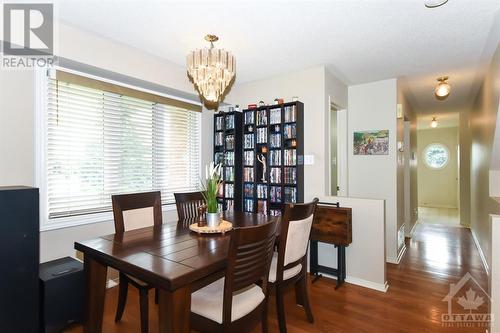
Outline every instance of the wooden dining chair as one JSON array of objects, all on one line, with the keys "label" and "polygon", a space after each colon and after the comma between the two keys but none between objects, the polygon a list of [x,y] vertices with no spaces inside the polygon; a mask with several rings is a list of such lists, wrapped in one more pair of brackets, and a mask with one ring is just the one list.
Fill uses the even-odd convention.
[{"label": "wooden dining chair", "polygon": [[206,203],[205,202],[202,192],[191,192],[187,193],[174,193],[175,200],[177,209],[178,217],[179,220],[193,218],[198,216],[198,208]]},{"label": "wooden dining chair", "polygon": [[309,239],[315,210],[318,202],[316,197],[312,202],[303,204],[286,204],[282,215],[278,251],[273,253],[270,269],[269,278],[269,289],[275,290],[276,298],[276,302],[279,325],[281,333],[287,333],[284,306],[284,289],[293,284],[295,285],[296,299],[296,303],[304,307],[308,321],[312,323],[314,321],[308,295],[307,284],[307,255]]},{"label": "wooden dining chair", "polygon": [[[161,193],[159,191],[152,192],[116,195],[112,195],[112,201],[115,229],[115,233],[122,233],[129,230],[150,225],[158,226],[162,225]],[[118,304],[116,312],[115,321],[121,320],[125,307],[129,284],[135,287],[139,290],[140,304],[140,311],[141,333],[148,333],[148,296],[149,290],[153,288],[152,286],[127,274],[119,272],[119,289]]]},{"label": "wooden dining chair", "polygon": [[261,322],[263,332],[267,332],[267,305],[268,295],[267,290],[269,269],[272,256],[275,236],[276,222],[270,222],[262,225],[240,228],[235,228],[231,233],[228,255],[227,269],[224,277],[198,290],[191,295],[191,325],[193,329],[202,332],[248,332]]}]

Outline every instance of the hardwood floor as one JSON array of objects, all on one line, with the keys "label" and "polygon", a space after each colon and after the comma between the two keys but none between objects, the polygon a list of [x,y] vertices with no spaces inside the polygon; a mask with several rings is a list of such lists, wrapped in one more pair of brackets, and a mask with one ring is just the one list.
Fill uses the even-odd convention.
[{"label": "hardwood floor", "polygon": [[[468,271],[487,291],[487,278],[469,229],[465,228],[425,224],[419,224],[412,239],[407,242],[407,252],[399,265],[387,264],[387,271],[389,289],[386,294],[347,283],[339,289],[335,290],[335,281],[324,278],[310,286],[310,295],[315,321],[313,325],[308,323],[303,309],[295,305],[293,287],[285,297],[288,332],[367,332],[371,333],[384,332],[446,332],[450,333],[461,332],[485,332],[485,328],[472,328],[442,327],[441,314],[447,312],[447,303],[442,300],[449,291],[450,283],[457,283]],[[107,291],[106,298],[103,333],[128,333],[140,331],[139,324],[138,294],[134,288],[130,289],[127,305],[121,322],[114,324],[114,318],[118,291],[116,287]],[[154,297],[150,297],[150,332],[154,333],[158,331],[157,308],[153,302]],[[279,332],[276,316],[274,297],[270,299],[269,324],[270,332]],[[74,327],[66,332],[77,333],[82,332],[82,327]],[[478,309],[486,311],[489,306],[485,303]],[[461,296],[464,291],[455,296]]]}]

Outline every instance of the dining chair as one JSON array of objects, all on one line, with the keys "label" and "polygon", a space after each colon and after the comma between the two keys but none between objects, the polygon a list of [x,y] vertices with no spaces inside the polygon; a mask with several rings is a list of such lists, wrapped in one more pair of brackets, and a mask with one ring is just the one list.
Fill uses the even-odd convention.
[{"label": "dining chair", "polygon": [[205,202],[202,192],[190,192],[186,193],[174,193],[179,223],[184,223],[186,227],[191,223],[193,218],[198,217],[198,208],[206,203]]},{"label": "dining chair", "polygon": [[276,222],[270,222],[257,226],[237,228],[231,231],[227,266],[224,277],[192,293],[191,298],[191,314],[190,318],[192,328],[201,332],[248,332],[261,322],[263,332],[267,332],[268,328],[267,321],[267,302],[268,298],[267,285],[269,270],[275,238]]},{"label": "dining chair", "polygon": [[[112,201],[115,229],[115,233],[122,233],[129,230],[150,225],[158,226],[162,224],[161,192],[155,192],[136,193],[130,194],[112,195]],[[118,304],[116,312],[115,321],[121,320],[125,307],[129,284],[135,287],[139,290],[140,306],[140,313],[141,333],[148,333],[148,293],[152,286],[142,281],[127,274],[119,272],[119,289]],[[157,301],[157,292],[155,298]]]},{"label": "dining chair", "polygon": [[286,204],[283,211],[278,248],[278,251],[273,252],[269,276],[269,289],[275,291],[276,297],[276,302],[279,326],[281,333],[287,332],[284,306],[284,289],[293,284],[295,285],[296,303],[304,307],[308,321],[312,324],[314,320],[310,305],[307,287],[307,257],[308,245],[315,211],[318,201],[316,197],[312,202],[303,204]]}]

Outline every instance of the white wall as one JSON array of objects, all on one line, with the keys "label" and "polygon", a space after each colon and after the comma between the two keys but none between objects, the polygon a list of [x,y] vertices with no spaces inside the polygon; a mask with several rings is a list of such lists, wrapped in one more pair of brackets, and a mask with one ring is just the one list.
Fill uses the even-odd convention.
[{"label": "white wall", "polygon": [[[35,79],[33,71],[0,71],[0,185],[26,185],[35,186],[35,168],[34,151],[35,147],[34,124],[35,101],[34,96]],[[185,68],[168,62],[138,50],[62,24],[59,27],[59,56],[86,64],[168,87],[191,93],[195,93],[192,85],[187,78]],[[112,233],[114,229],[112,221],[42,232],[41,236],[40,253],[42,262],[63,256],[74,255],[73,242],[96,237],[102,235]],[[202,117],[202,166],[212,160],[212,151],[213,111],[204,110]],[[176,220],[176,213],[172,211],[165,214],[165,221]]]},{"label": "white wall", "polygon": [[[362,198],[385,199],[386,225],[386,257],[388,262],[397,262],[399,253],[397,237],[398,233],[397,208],[397,159],[396,150],[397,122],[397,79],[391,79],[359,85],[350,86],[348,92],[348,134],[349,196]],[[367,130],[389,130],[389,155],[370,156],[353,155],[353,132]]]}]

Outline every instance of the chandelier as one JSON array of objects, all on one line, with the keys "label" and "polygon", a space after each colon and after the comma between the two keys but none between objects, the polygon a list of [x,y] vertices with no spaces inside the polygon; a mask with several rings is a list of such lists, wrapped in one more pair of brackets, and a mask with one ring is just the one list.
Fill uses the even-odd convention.
[{"label": "chandelier", "polygon": [[206,41],[210,42],[210,48],[198,49],[189,53],[187,57],[187,69],[188,75],[192,80],[200,95],[207,101],[214,103],[218,103],[223,95],[226,89],[233,79],[235,75],[235,58],[231,53],[223,49],[219,49],[215,48],[213,43],[217,41],[218,37],[214,35],[208,35],[204,37]]}]

